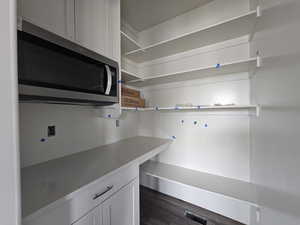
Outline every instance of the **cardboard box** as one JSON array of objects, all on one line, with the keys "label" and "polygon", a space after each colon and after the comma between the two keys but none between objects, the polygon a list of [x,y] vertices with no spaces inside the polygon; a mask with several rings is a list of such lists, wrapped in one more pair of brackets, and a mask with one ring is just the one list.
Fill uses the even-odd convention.
[{"label": "cardboard box", "polygon": [[132,97],[136,98],[140,98],[140,91],[139,91],[125,87],[122,86],[122,96]]},{"label": "cardboard box", "polygon": [[144,108],[145,106],[145,99],[137,98],[132,97],[122,96],[122,106],[125,107],[133,107]]}]

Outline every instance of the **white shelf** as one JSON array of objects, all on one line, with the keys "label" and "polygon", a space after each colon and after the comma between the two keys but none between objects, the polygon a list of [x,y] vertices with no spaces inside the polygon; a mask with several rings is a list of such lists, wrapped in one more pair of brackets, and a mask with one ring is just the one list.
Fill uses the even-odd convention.
[{"label": "white shelf", "polygon": [[256,116],[259,116],[259,109],[260,109],[258,105],[234,105],[214,106],[209,106],[199,105],[201,106],[183,107],[176,107],[178,106],[170,107],[156,107],[138,108],[126,107],[122,107],[122,110],[127,111],[139,112],[152,111],[207,111],[233,110],[252,110],[254,111]]},{"label": "white shelf", "polygon": [[129,52],[137,50],[142,48],[136,41],[125,33],[126,32],[121,31],[121,40],[122,54],[125,54]]},{"label": "white shelf", "polygon": [[259,14],[259,10],[254,10],[247,13],[241,15],[215,24],[207,27],[172,38],[168,40],[163,41],[138,49],[128,52],[126,55],[127,58],[138,63],[139,63],[159,58],[171,55],[212,44],[247,35],[251,35],[253,31],[256,19]]},{"label": "white shelf", "polygon": [[129,83],[131,81],[140,79],[140,77],[135,74],[122,69],[121,71],[122,75],[122,80],[125,82]]},{"label": "white shelf", "polygon": [[191,70],[182,71],[174,73],[154,76],[144,78],[130,81],[128,82],[131,86],[142,87],[161,84],[166,83],[176,82],[197,79],[205,77],[221,75],[236,73],[254,71],[259,65],[259,57],[251,58],[244,60],[236,61],[222,64],[199,68]]},{"label": "white shelf", "polygon": [[167,164],[152,161],[148,161],[141,166],[141,172],[149,176],[155,177],[160,179],[182,184],[197,188],[210,192],[219,194],[230,198],[236,200],[241,201],[249,205],[253,206],[258,207],[256,195],[256,188],[254,184],[247,182],[206,173]]}]

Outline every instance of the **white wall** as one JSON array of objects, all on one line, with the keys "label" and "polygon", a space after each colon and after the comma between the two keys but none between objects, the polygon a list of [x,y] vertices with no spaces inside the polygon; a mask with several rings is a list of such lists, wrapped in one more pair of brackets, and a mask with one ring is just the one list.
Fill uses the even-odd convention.
[{"label": "white wall", "polygon": [[138,74],[142,77],[161,75],[166,74],[170,74],[182,71],[193,70],[201,68],[209,67],[214,66],[218,64],[224,64],[242,60],[247,60],[249,57],[249,47],[248,36],[244,36],[242,37],[222,42],[217,44],[211,45],[177,54],[151,61],[146,62],[138,65]]},{"label": "white wall", "polygon": [[0,93],[1,108],[0,125],[1,123],[0,136],[1,149],[0,158],[0,175],[1,179],[0,192],[0,212],[1,224],[6,225],[20,225],[20,196],[19,192],[20,188],[19,181],[19,165],[17,113],[17,88],[16,52],[16,3],[12,0],[0,0],[0,26],[1,30],[0,41],[0,85],[1,95]]},{"label": "white wall", "polygon": [[248,12],[249,8],[249,0],[227,0],[225,1],[213,1],[201,7],[192,10],[160,24],[143,31],[138,34],[138,40],[143,46],[147,46],[157,42],[170,39],[189,32],[193,32],[196,30],[202,29],[213,24],[241,15]]},{"label": "white wall", "polygon": [[[158,157],[156,159],[162,162],[223,176],[248,181],[250,177],[250,118],[248,111],[224,111],[222,112],[146,112],[140,113],[139,131],[140,135],[147,135],[170,138],[176,135],[176,140],[169,149]],[[250,82],[248,73],[241,73],[222,76],[162,85],[143,89],[143,94],[147,101],[147,106],[157,106],[166,107],[178,104],[209,105],[218,103],[225,104],[250,104]],[[139,74],[143,77],[165,74],[205,67],[242,60],[248,59],[250,55],[249,50],[248,35],[223,42],[143,63],[138,65]],[[242,14],[248,12],[250,6],[249,1],[229,0],[231,1],[214,1],[200,8],[195,9],[182,15],[139,33],[139,41],[146,45],[174,37]],[[206,192],[182,185],[160,180],[142,177],[142,183],[157,190],[208,209],[246,224],[250,224],[250,207],[243,203],[227,199],[222,196]]]},{"label": "white wall", "polygon": [[[250,172],[249,127],[250,119],[247,111],[238,112],[234,111],[221,112],[171,112],[167,113],[153,112],[146,112],[140,113],[139,131],[140,135],[147,135],[170,138],[176,136],[175,143],[164,153],[157,157],[159,161],[170,164],[232,178],[249,181]],[[248,73],[227,75],[156,86],[143,89],[143,94],[147,101],[148,106],[170,107],[178,104],[211,105],[219,103],[224,104],[250,104],[250,85]],[[143,63],[138,65],[140,74],[145,77],[155,75],[171,73],[203,67],[226,63],[249,58],[249,48],[248,37],[242,37],[213,45]],[[142,176],[142,184],[167,194],[200,206],[249,225],[250,207],[240,202],[230,200],[225,197],[178,184]]]},{"label": "white wall", "polygon": [[[122,29],[126,32],[143,46],[147,46],[158,42],[167,40],[197,30],[210,26],[222,21],[234,18],[248,12],[250,7],[249,0],[228,0],[226,1],[213,1],[201,7],[192,10],[141,32],[134,31],[128,24],[123,23]],[[128,60],[122,59],[122,68],[137,74],[142,77],[147,76],[160,75],[165,73],[169,73],[182,70],[182,66],[186,69],[198,68],[204,65],[209,66],[219,63],[230,62],[236,59],[244,59],[244,55],[232,54],[232,52],[245,52],[242,48],[248,46],[240,46],[247,39],[244,37],[237,40],[230,40],[218,46],[219,51],[217,55],[213,53],[215,47],[209,46],[199,49],[192,50],[183,54],[182,53],[168,57],[140,64],[136,64]],[[168,61],[169,63],[181,57],[181,63],[175,62],[176,67],[171,67],[171,63],[167,68],[170,71],[167,71],[163,61]],[[226,51],[226,56],[224,57],[224,51],[220,50],[231,46],[232,47],[231,51]]]},{"label": "white wall", "polygon": [[[250,170],[249,165],[250,160],[249,141],[249,125],[250,119],[247,111],[238,112],[234,111],[212,112],[176,112],[146,112],[140,113],[140,134],[169,138],[176,137],[175,141],[167,151],[159,155],[156,159],[162,162],[209,173],[242,180],[249,181]],[[175,106],[176,104],[189,103],[196,105],[222,103],[249,104],[249,84],[248,73],[243,74],[237,74],[180,83],[144,89],[143,93],[149,103],[153,106]],[[249,224],[249,206],[225,198],[224,197],[189,187],[160,180],[156,182],[143,178],[142,183],[157,190],[208,209],[247,224]],[[204,127],[206,123],[209,127]],[[196,125],[193,123],[197,121]]]},{"label": "white wall", "polygon": [[[300,143],[300,78],[299,74],[300,68],[300,32],[299,28],[300,22],[300,0],[266,0],[262,1],[264,9],[262,13],[262,17],[257,24],[257,33],[251,46],[252,53],[255,53],[257,49],[260,50],[263,60],[263,66],[257,72],[251,83],[252,100],[262,105],[262,110],[259,118],[251,120],[251,144],[252,148],[251,153],[251,180],[258,185],[258,198],[259,202],[262,206],[261,213],[261,222],[258,224],[267,225],[300,225],[300,153],[299,149]],[[257,224],[253,211],[253,224]]]},{"label": "white wall", "polygon": [[[137,116],[133,114],[123,115],[120,121],[120,127],[116,127],[116,121],[113,119],[105,119],[99,117],[94,108],[90,107],[40,104],[34,104],[22,103],[20,106],[20,133],[21,157],[22,167],[24,167],[64,156],[93,148],[99,146],[137,135],[138,130],[136,120]],[[56,137],[47,138],[47,127],[50,125],[56,125]],[[42,138],[46,138],[45,142],[40,141]]]},{"label": "white wall", "polygon": [[[231,112],[227,111],[219,112],[172,112],[157,112],[141,113],[140,118],[140,133],[144,135],[151,135],[169,138],[176,136],[175,144],[173,144],[169,150],[160,155],[159,159],[163,162],[219,175],[249,181],[249,116],[247,112]],[[154,106],[174,106],[178,103],[191,103],[194,105],[206,104],[211,105],[220,101],[216,99],[224,99],[230,103],[241,104],[249,104],[249,80],[246,74],[235,74],[234,76],[209,79],[185,86],[173,87],[158,89],[148,89],[143,92],[147,100],[151,102]],[[209,127],[204,127],[206,123]],[[196,120],[197,124],[193,124]]]}]

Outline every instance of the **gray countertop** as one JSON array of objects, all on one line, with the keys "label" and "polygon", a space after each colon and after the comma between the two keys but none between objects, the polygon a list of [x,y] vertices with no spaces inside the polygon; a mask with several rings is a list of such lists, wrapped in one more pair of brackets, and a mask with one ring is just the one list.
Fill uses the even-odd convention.
[{"label": "gray countertop", "polygon": [[143,137],[139,136],[119,141],[115,143],[103,146],[71,155],[32,166],[21,169],[22,189],[22,214],[23,218],[48,205],[71,193],[127,164],[164,145],[171,143],[172,140],[149,137]]}]

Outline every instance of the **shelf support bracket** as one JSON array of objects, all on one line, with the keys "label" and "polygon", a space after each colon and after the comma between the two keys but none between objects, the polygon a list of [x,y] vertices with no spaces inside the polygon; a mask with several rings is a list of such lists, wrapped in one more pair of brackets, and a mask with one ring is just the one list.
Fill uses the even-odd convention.
[{"label": "shelf support bracket", "polygon": [[257,14],[257,18],[260,17],[261,17],[261,6],[259,5],[257,5],[256,10]]},{"label": "shelf support bracket", "polygon": [[257,61],[256,66],[258,68],[260,68],[262,65],[262,59],[260,55],[260,53],[261,52],[257,51],[256,56]]},{"label": "shelf support bracket", "polygon": [[252,69],[254,70],[250,72],[249,77],[251,79],[255,76],[258,69],[258,68],[262,67],[262,59],[258,50],[256,53],[256,64],[254,69]]},{"label": "shelf support bracket", "polygon": [[256,117],[259,117],[260,113],[260,106],[259,104],[256,108]]},{"label": "shelf support bracket", "polygon": [[260,5],[258,4],[256,8],[256,17],[255,21],[254,26],[251,33],[250,32],[249,41],[250,42],[253,40],[255,32],[256,32],[256,28],[259,16],[260,18],[262,14]]}]

